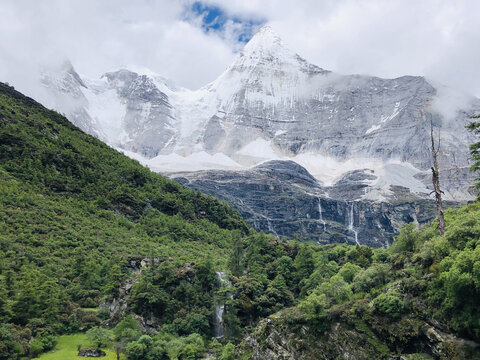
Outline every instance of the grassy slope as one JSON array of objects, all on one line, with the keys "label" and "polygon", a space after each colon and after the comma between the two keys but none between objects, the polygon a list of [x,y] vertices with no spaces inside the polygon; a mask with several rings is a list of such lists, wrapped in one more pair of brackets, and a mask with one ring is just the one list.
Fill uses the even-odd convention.
[{"label": "grassy slope", "polygon": [[[86,359],[84,357],[77,356],[78,351],[77,349],[79,345],[86,347],[90,346],[85,334],[73,334],[71,335],[63,335],[58,338],[58,343],[55,350],[43,354],[38,358],[41,360],[65,360],[82,359]],[[116,360],[117,358],[115,352],[106,348],[102,349],[106,352],[106,356],[101,359],[107,360]],[[122,354],[121,359],[125,359]]]}]

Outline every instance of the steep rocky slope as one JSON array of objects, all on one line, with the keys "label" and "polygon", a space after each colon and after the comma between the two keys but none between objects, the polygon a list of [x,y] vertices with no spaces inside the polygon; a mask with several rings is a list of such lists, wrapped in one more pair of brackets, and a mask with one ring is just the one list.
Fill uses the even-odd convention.
[{"label": "steep rocky slope", "polygon": [[[447,230],[444,236],[439,235],[436,223],[414,232],[412,225],[404,228],[389,250],[379,249],[373,252],[370,263],[367,259],[371,250],[357,245],[352,252],[342,250],[343,246],[328,246],[320,247],[325,253],[316,257],[318,270],[312,271],[309,279],[301,283],[300,302],[294,306],[281,310],[260,321],[250,333],[245,336],[238,350],[239,358],[276,360],[285,359],[401,359],[409,360],[446,359],[480,359],[478,296],[478,271],[480,264],[479,234],[479,202],[446,213]],[[235,295],[243,307],[250,305],[238,291]],[[301,261],[296,261],[297,266],[308,265],[303,255]],[[240,288],[245,287],[243,281],[233,278]],[[283,272],[285,279],[289,278],[288,270]],[[332,266],[340,271],[331,271]],[[368,262],[367,269],[361,270]]]},{"label": "steep rocky slope", "polygon": [[359,199],[366,186],[362,181],[365,175],[362,171],[348,174],[334,186],[324,187],[304,168],[292,161],[269,161],[246,170],[231,171],[225,170],[214,170],[173,174],[175,180],[186,186],[218,197],[234,205],[254,228],[279,236],[294,237],[324,243],[334,242],[356,244],[360,243],[375,247],[388,247],[401,226],[406,223],[414,222],[420,225],[432,220],[435,215],[434,203],[412,195],[407,189],[397,189],[398,198],[389,202],[382,202]]},{"label": "steep rocky slope", "polygon": [[[408,360],[457,359],[480,359],[479,344],[475,342],[452,333],[436,322],[432,324],[419,322],[415,324],[418,328],[412,329],[402,345],[398,344],[396,356],[385,345],[385,339],[381,337],[391,332],[392,339],[402,331],[409,333],[408,329],[402,328],[411,325],[405,320],[394,323],[384,329],[384,334],[376,334],[361,319],[345,323],[345,318],[333,323],[324,333],[317,333],[307,326],[298,326],[295,332],[280,316],[273,316],[261,322],[253,334],[245,339],[242,350],[247,354],[248,359],[257,360],[284,360],[288,359],[311,360],[352,359],[359,360],[382,359]],[[386,320],[379,318],[374,326]]]}]

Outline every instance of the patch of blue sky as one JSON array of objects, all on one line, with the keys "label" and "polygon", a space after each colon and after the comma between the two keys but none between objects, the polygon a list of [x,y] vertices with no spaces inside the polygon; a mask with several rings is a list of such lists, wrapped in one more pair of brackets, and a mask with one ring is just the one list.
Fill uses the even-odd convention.
[{"label": "patch of blue sky", "polygon": [[222,36],[234,37],[232,40],[243,44],[248,42],[255,33],[267,20],[260,18],[248,18],[230,14],[220,7],[212,4],[208,4],[200,1],[191,2],[190,8],[186,10],[186,19],[192,16],[201,20],[200,27],[207,33],[215,32]]}]

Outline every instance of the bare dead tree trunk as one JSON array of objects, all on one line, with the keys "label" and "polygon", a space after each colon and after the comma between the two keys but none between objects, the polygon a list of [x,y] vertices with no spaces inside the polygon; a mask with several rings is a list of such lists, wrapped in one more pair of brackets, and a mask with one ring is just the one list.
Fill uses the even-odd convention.
[{"label": "bare dead tree trunk", "polygon": [[439,146],[435,147],[434,133],[433,128],[433,123],[430,119],[431,131],[431,149],[433,158],[432,175],[432,179],[434,190],[432,191],[435,195],[436,204],[437,208],[438,228],[441,235],[445,234],[445,226],[443,205],[442,198],[442,194],[443,192],[440,187],[439,174],[438,159],[438,155],[440,148],[440,130],[439,132],[438,145]]}]

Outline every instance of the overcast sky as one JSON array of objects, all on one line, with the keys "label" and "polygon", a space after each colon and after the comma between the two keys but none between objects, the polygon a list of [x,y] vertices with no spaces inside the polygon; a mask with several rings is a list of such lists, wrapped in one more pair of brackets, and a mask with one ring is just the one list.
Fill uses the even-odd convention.
[{"label": "overcast sky", "polygon": [[148,68],[189,88],[197,88],[213,80],[228,66],[244,43],[260,25],[269,24],[284,40],[287,45],[309,61],[324,68],[345,74],[354,73],[369,74],[384,77],[395,77],[407,74],[424,75],[436,81],[480,96],[480,0],[296,0],[226,0],[220,1],[154,0],[0,0],[0,81],[7,81],[21,89],[26,89],[38,71],[38,65],[53,65],[68,57],[81,75],[98,78],[102,73],[133,65]]}]

